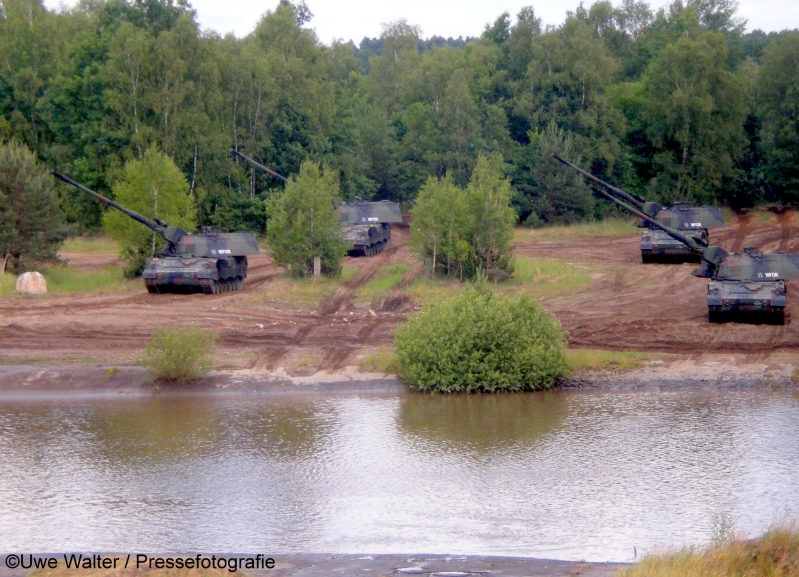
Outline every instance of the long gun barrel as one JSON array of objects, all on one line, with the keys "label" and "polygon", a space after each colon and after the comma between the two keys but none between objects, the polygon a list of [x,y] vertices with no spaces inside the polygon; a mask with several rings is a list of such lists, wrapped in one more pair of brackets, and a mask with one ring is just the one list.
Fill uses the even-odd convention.
[{"label": "long gun barrel", "polygon": [[[707,246],[700,243],[694,238],[683,234],[673,228],[666,226],[640,210],[629,205],[605,191],[589,184],[590,189],[596,194],[616,204],[645,221],[652,226],[661,230],[673,238],[699,254],[712,270],[703,270],[699,276],[710,276],[727,254],[725,250],[716,246]],[[623,192],[588,173],[554,153],[550,155],[563,164],[576,170],[590,180],[598,183],[611,190]]]},{"label": "long gun barrel", "polygon": [[164,232],[165,226],[160,225],[133,211],[125,208],[115,202],[84,186],[69,178],[54,171],[50,171],[52,175],[66,183],[96,198],[102,202],[116,209],[151,229],[164,236]]},{"label": "long gun barrel", "polygon": [[551,156],[563,164],[573,169],[592,181],[602,186],[613,194],[632,204],[639,210],[644,209],[645,199],[638,195],[628,193],[605,182],[591,174],[581,169],[572,163],[564,159],[555,153],[551,153]]},{"label": "long gun barrel", "polygon": [[287,179],[281,175],[274,171],[250,158],[234,149],[230,149],[229,152],[235,156],[247,162],[254,167],[261,170],[266,173],[286,184]]},{"label": "long gun barrel", "polygon": [[641,211],[628,205],[610,194],[590,184],[589,187],[594,193],[607,199],[613,202],[637,216],[653,226],[661,230],[676,240],[684,244],[701,255],[706,247],[698,242],[692,237],[685,235],[674,229],[656,221]]}]

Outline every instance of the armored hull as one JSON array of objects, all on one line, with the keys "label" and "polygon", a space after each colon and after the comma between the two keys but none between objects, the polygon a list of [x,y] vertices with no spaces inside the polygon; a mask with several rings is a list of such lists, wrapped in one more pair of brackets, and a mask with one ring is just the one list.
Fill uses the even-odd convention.
[{"label": "armored hull", "polygon": [[784,312],[786,304],[786,282],[782,280],[760,282],[727,280],[723,281],[711,280],[708,285],[707,305],[709,322],[721,322],[731,318],[738,313],[745,313],[749,316],[759,314],[765,319],[780,324],[784,324]]},{"label": "armored hull", "polygon": [[351,244],[349,253],[368,256],[381,252],[386,248],[391,237],[391,223],[402,223],[402,218],[399,206],[395,202],[385,201],[373,202],[358,201],[351,203],[342,203],[339,212],[339,216],[342,223],[342,232],[347,242]]},{"label": "armored hull", "polygon": [[[656,229],[646,229],[643,233],[640,245],[642,263],[683,262],[700,262],[701,258],[700,255],[681,242],[673,238],[663,231]],[[699,236],[701,233],[701,239],[706,240],[708,236],[706,229],[692,236]]]},{"label": "armored hull", "polygon": [[369,256],[385,250],[391,237],[391,226],[388,222],[372,225],[347,225],[342,228],[346,241],[351,244],[350,253]]},{"label": "armored hull", "polygon": [[147,290],[151,293],[180,292],[193,292],[200,291],[210,294],[240,289],[247,275],[247,256],[229,257],[217,259],[212,258],[167,256],[154,258],[149,260],[142,274]]}]

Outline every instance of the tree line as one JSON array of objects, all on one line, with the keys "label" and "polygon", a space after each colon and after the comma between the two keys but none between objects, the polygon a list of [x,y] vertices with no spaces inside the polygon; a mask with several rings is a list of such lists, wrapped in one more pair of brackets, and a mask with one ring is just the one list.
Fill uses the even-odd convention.
[{"label": "tree line", "polygon": [[[124,179],[126,162],[141,160],[153,148],[165,153],[184,174],[199,224],[230,230],[265,231],[267,202],[275,185],[226,154],[232,145],[283,174],[298,174],[304,161],[322,164],[338,181],[343,198],[389,199],[409,203],[437,188],[467,190],[479,158],[501,158],[517,219],[535,225],[598,218],[608,209],[594,200],[579,181],[558,171],[546,154],[555,149],[602,177],[660,202],[680,200],[743,207],[765,202],[795,203],[799,189],[799,31],[746,32],[733,0],[678,0],[656,12],[644,1],[624,0],[618,7],[604,0],[568,13],[560,26],[544,26],[532,7],[499,15],[478,39],[423,39],[419,28],[403,20],[387,24],[378,39],[323,45],[309,26],[311,15],[305,3],[284,1],[262,17],[251,34],[242,39],[201,30],[187,0],[82,0],[74,8],[46,9],[40,0],[0,0],[0,141],[14,140],[32,149],[44,163],[99,191],[113,196],[115,183]],[[86,195],[59,187],[60,206],[75,231],[92,231],[102,224],[102,208]]]}]

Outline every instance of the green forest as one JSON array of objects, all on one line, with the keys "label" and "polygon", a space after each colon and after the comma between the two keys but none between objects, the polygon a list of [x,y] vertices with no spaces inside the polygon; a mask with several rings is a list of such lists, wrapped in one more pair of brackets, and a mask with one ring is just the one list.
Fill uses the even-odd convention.
[{"label": "green forest", "polygon": [[[568,13],[560,26],[544,26],[532,7],[498,15],[477,39],[422,38],[418,27],[403,20],[385,24],[381,37],[324,45],[309,25],[311,14],[307,5],[284,0],[260,19],[251,34],[243,38],[201,30],[187,0],[81,0],[76,7],[47,10],[39,0],[1,0],[0,10],[0,142],[14,140],[32,149],[45,164],[110,197],[127,164],[154,146],[169,156],[184,174],[199,212],[197,222],[230,230],[266,231],[265,205],[277,182],[254,172],[226,152],[233,146],[284,175],[296,174],[304,161],[318,162],[338,177],[343,198],[391,199],[409,206],[430,177],[448,177],[456,186],[466,187],[479,157],[501,157],[518,221],[534,226],[601,218],[608,207],[593,198],[578,177],[559,172],[546,154],[556,150],[604,179],[660,202],[680,200],[741,208],[761,203],[795,203],[799,198],[799,31],[748,32],[733,0],[678,0],[656,12],[644,1],[626,0],[616,6],[604,0]],[[102,207],[86,195],[59,185],[60,204],[73,231],[87,233],[102,227]]]}]

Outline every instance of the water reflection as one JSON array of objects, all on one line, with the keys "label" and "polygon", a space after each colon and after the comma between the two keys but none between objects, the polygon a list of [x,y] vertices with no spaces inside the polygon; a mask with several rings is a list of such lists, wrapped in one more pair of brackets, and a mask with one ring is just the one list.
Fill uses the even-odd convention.
[{"label": "water reflection", "polygon": [[760,531],[785,510],[799,511],[799,399],[790,392],[732,391],[559,392],[516,395],[357,397],[210,400],[206,398],[128,400],[116,402],[48,402],[0,404],[0,544],[9,552],[80,550],[331,552],[354,553],[436,553],[524,555],[568,559],[623,560],[654,546],[702,543],[710,538],[714,519],[729,512],[743,530]]},{"label": "water reflection", "polygon": [[530,445],[561,427],[568,414],[569,405],[563,392],[545,392],[510,395],[436,395],[414,394],[404,396],[401,400],[398,421],[400,429],[410,435],[418,437],[442,450],[482,453],[500,450],[516,445]]}]

